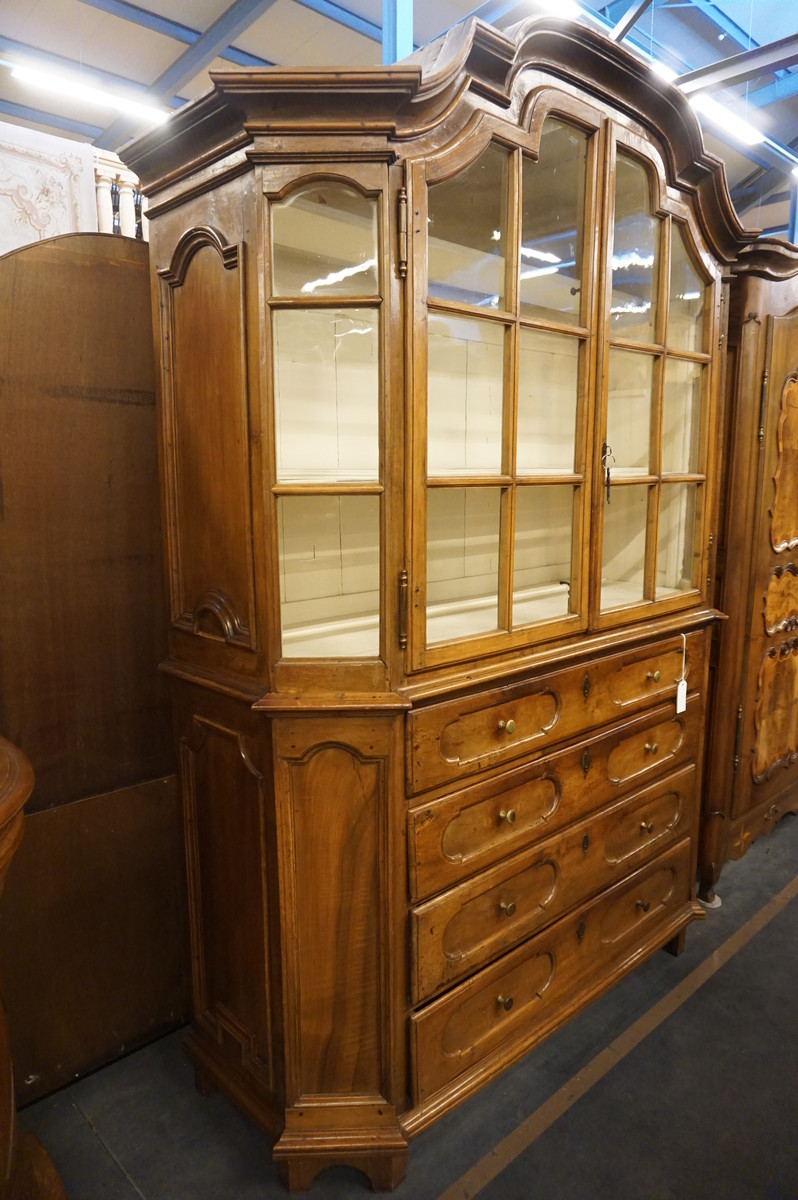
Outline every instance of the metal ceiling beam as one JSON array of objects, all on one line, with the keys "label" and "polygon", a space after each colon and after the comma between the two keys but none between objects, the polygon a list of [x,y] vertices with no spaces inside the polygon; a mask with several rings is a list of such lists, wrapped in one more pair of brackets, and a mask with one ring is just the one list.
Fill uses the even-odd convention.
[{"label": "metal ceiling beam", "polygon": [[615,25],[609,35],[611,40],[619,42],[623,40],[646,10],[651,6],[654,0],[638,0],[638,2],[631,5],[624,15]]},{"label": "metal ceiling beam", "polygon": [[321,15],[328,17],[347,28],[380,43],[382,42],[383,34],[382,27],[368,20],[330,0],[296,0],[302,6]]},{"label": "metal ceiling beam", "polygon": [[[201,35],[200,31],[128,2],[128,0],[79,0],[84,4],[149,30],[189,45],[193,44]],[[218,56],[237,65],[248,66],[267,66],[274,65],[268,61],[228,45]]]},{"label": "metal ceiling beam", "polygon": [[[96,67],[88,67],[84,64],[56,53],[48,52],[19,41],[0,35],[0,52],[19,56],[31,66],[47,64],[58,69],[77,74],[82,74],[86,81],[115,88],[120,88],[143,97],[147,94],[147,86],[138,82]],[[181,97],[177,97],[177,103],[181,104],[185,102]]]},{"label": "metal ceiling beam", "polygon": [[384,65],[390,65],[413,53],[413,0],[382,0],[382,61]]},{"label": "metal ceiling beam", "polygon": [[[235,0],[199,38],[173,62],[149,88],[147,94],[156,103],[170,97],[203,70],[219,55],[219,51],[226,47],[273,4],[276,0]],[[115,150],[124,143],[137,126],[124,116],[111,124],[95,142],[101,148]]]},{"label": "metal ceiling beam", "polygon": [[754,44],[749,34],[730,17],[720,5],[712,0],[688,0],[682,7],[689,8],[695,8],[702,12],[722,33],[731,38],[740,46],[747,50]]},{"label": "metal ceiling beam", "polygon": [[686,94],[728,87],[756,76],[795,64],[798,60],[798,35],[791,35],[766,45],[760,46],[679,76],[676,82],[680,89]]},{"label": "metal ceiling beam", "polygon": [[758,107],[764,107],[792,97],[798,93],[798,72],[785,72],[771,83],[757,88],[749,89],[746,96],[747,104]]},{"label": "metal ceiling beam", "polygon": [[48,126],[92,140],[102,132],[101,128],[39,109],[5,100],[0,99],[0,113],[13,119],[27,121],[35,124]]}]

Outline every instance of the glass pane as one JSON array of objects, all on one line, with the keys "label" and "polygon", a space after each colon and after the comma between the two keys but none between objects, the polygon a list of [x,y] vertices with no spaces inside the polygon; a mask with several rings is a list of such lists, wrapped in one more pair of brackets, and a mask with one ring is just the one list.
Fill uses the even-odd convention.
[{"label": "glass pane", "polygon": [[517,446],[517,474],[528,474],[573,472],[575,468],[575,441],[579,353],[580,343],[578,339],[564,335],[522,329],[520,339]]},{"label": "glass pane", "polygon": [[428,196],[428,290],[430,296],[495,308],[504,306],[508,172],[509,152],[492,143],[473,164],[451,179],[430,186]]},{"label": "glass pane", "polygon": [[303,188],[284,201],[272,204],[272,249],[273,289],[275,295],[305,295],[328,296],[374,295],[378,293],[377,256],[377,204],[345,185],[326,182]]},{"label": "glass pane", "polygon": [[279,558],[283,657],[376,657],[379,652],[379,496],[295,496],[278,498]]},{"label": "glass pane", "polygon": [[697,352],[704,350],[703,342],[705,283],[694,267],[687,250],[682,226],[673,221],[672,226],[670,293],[667,342],[670,347]]},{"label": "glass pane", "polygon": [[700,439],[703,368],[700,364],[670,358],[666,361],[663,407],[662,456],[662,471],[674,473],[697,473],[700,468]]},{"label": "glass pane", "polygon": [[379,471],[378,422],[379,365],[377,312],[364,309],[275,310],[274,315],[275,428],[276,434],[277,480],[377,480]]},{"label": "glass pane", "polygon": [[492,322],[431,313],[428,318],[428,472],[430,476],[489,474],[500,474],[502,463],[502,409],[504,346],[505,328]]},{"label": "glass pane", "polygon": [[498,625],[498,589],[500,506],[501,490],[497,488],[428,489],[427,580],[427,640],[429,644],[496,630]]},{"label": "glass pane", "polygon": [[513,584],[513,627],[567,615],[570,610],[570,591],[573,530],[573,512],[575,489],[571,486],[518,487],[516,496]]},{"label": "glass pane", "polygon": [[538,162],[523,158],[522,195],[523,199],[520,277],[521,314],[576,324],[580,321],[580,309],[585,187],[588,138],[586,134],[556,119],[549,118],[544,122]]},{"label": "glass pane", "polygon": [[696,512],[698,489],[696,484],[664,484],[661,490],[658,542],[656,597],[662,599],[668,595],[679,593],[697,586],[699,563],[695,544]]},{"label": "glass pane", "polygon": [[611,335],[650,343],[655,341],[655,324],[660,220],[652,216],[647,171],[641,164],[619,153],[617,161],[614,235],[612,261]]},{"label": "glass pane", "polygon": [[652,384],[653,380],[653,359],[650,355],[614,349],[610,353],[610,362],[608,392],[607,442],[615,461],[611,468],[612,474],[628,476],[649,473]]},{"label": "glass pane", "polygon": [[601,596],[601,608],[607,609],[640,602],[644,599],[644,579],[649,487],[635,485],[613,487],[610,503],[603,506],[603,550]]}]

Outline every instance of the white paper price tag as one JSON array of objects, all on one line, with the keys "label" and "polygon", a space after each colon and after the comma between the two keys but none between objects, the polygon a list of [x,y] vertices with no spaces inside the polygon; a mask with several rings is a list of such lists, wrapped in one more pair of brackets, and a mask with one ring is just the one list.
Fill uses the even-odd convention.
[{"label": "white paper price tag", "polygon": [[685,713],[687,701],[687,679],[682,679],[677,683],[676,704],[676,714]]}]

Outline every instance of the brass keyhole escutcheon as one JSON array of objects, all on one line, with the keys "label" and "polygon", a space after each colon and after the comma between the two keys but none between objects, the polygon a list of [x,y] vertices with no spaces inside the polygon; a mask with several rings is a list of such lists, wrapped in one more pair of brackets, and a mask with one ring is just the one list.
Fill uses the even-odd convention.
[{"label": "brass keyhole escutcheon", "polygon": [[509,825],[515,824],[517,814],[515,809],[510,809],[508,810],[500,810],[499,817],[500,821],[506,822]]},{"label": "brass keyhole escutcheon", "polygon": [[505,997],[500,994],[497,998],[497,1003],[505,1012],[509,1012],[512,1008],[514,1002],[512,996]]},{"label": "brass keyhole escutcheon", "polygon": [[588,850],[590,844],[590,840],[589,836],[586,832],[582,839],[581,845],[583,853],[586,854]]},{"label": "brass keyhole escutcheon", "polygon": [[578,941],[582,941],[585,935],[586,927],[584,919],[580,919],[577,926],[577,937]]},{"label": "brass keyhole escutcheon", "polygon": [[659,670],[652,671],[654,672],[649,671],[646,676],[646,679],[656,683],[660,682],[661,674]]},{"label": "brass keyhole escutcheon", "polygon": [[654,822],[646,822],[645,820],[641,822],[640,827],[641,831],[650,834],[654,832]]},{"label": "brass keyhole escutcheon", "polygon": [[587,701],[591,688],[591,682],[589,674],[586,673],[583,680],[582,687],[583,696]]},{"label": "brass keyhole escutcheon", "polygon": [[502,901],[499,906],[501,911],[503,912],[505,916],[512,917],[516,911],[516,906],[515,902],[508,902]]},{"label": "brass keyhole escutcheon", "polygon": [[585,749],[582,756],[581,765],[586,778],[592,763],[592,760],[588,749]]},{"label": "brass keyhole escutcheon", "polygon": [[650,901],[646,900],[642,900],[638,899],[636,903],[636,907],[642,910],[643,913],[648,913],[650,908]]},{"label": "brass keyhole escutcheon", "polygon": [[506,721],[502,719],[498,723],[498,728],[499,732],[505,732],[511,735],[515,732],[516,724],[514,720],[510,719]]},{"label": "brass keyhole escutcheon", "polygon": [[656,741],[651,743],[646,743],[644,748],[646,752],[647,752],[655,756],[658,752],[658,744]]}]

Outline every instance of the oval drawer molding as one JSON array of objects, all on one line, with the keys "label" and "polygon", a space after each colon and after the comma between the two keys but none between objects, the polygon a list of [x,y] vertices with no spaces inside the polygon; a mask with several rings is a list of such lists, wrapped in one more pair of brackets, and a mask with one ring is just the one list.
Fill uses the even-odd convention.
[{"label": "oval drawer molding", "polygon": [[[529,846],[535,838],[546,836],[623,795],[630,787],[652,780],[697,758],[700,723],[700,696],[691,696],[684,717],[686,734],[670,754],[649,755],[643,748],[659,737],[658,745],[669,746],[669,734],[659,735],[660,726],[670,726],[672,705],[663,706],[583,742],[528,765],[515,768],[490,781],[480,782],[411,810],[408,815],[408,856],[410,887],[413,900],[426,897]],[[637,755],[643,754],[643,772],[627,761],[627,776],[618,778],[618,763],[628,759],[630,739]]]},{"label": "oval drawer molding", "polygon": [[440,845],[443,856],[453,864],[465,861],[480,847],[491,841],[501,841],[503,848],[507,843],[506,831],[511,831],[517,840],[529,829],[535,829],[546,823],[554,813],[560,801],[561,787],[557,776],[546,774],[517,787],[502,792],[498,808],[493,796],[487,801],[474,803],[462,809],[445,826]]},{"label": "oval drawer molding", "polygon": [[439,743],[441,756],[446,762],[460,766],[465,766],[501,749],[511,742],[516,751],[530,748],[546,736],[555,726],[560,716],[561,702],[556,692],[547,688],[513,703],[502,703],[457,717],[442,728]]},{"label": "oval drawer molding", "polygon": [[[482,693],[413,709],[408,717],[408,762],[413,793],[419,793],[446,782],[524,757],[541,756],[553,742],[583,736],[600,726],[676,698],[676,684],[682,669],[682,642],[671,638],[664,649],[609,655],[594,662]],[[701,633],[687,636],[687,659],[691,689],[701,686],[704,647]]]},{"label": "oval drawer molding", "polygon": [[540,1005],[555,975],[555,956],[546,952],[533,956],[502,977],[501,990],[487,988],[477,992],[451,1014],[441,1034],[441,1053],[447,1058],[471,1058],[484,1052],[487,1047],[503,1039],[506,1025],[529,1020],[533,1009]]},{"label": "oval drawer molding", "polygon": [[608,774],[611,781],[620,784],[631,783],[643,775],[658,769],[676,756],[683,745],[686,735],[686,720],[681,717],[675,717],[642,733],[636,733],[620,742],[610,754],[608,764]]},{"label": "oval drawer molding", "polygon": [[[609,980],[617,978],[696,915],[691,886],[691,844],[686,837],[657,859],[539,933],[469,979],[412,1014],[410,1022],[415,1104],[423,1103],[457,1079],[463,1072],[486,1066],[494,1057],[509,1061],[551,1031],[563,1003],[576,1010],[585,999],[606,987]],[[649,901],[649,911],[644,914],[636,905],[638,900]],[[500,1001],[513,1000],[508,1010]],[[605,930],[611,930],[616,936],[605,938]]]},{"label": "oval drawer molding", "polygon": [[559,874],[558,864],[550,859],[542,859],[513,875],[508,882],[489,889],[466,902],[446,924],[441,940],[441,949],[444,956],[450,963],[457,964],[472,953],[474,945],[483,941],[487,931],[506,932],[523,923],[530,913],[542,914],[551,903],[556,893]]},{"label": "oval drawer molding", "polygon": [[417,1003],[475,970],[618,879],[687,833],[681,822],[681,815],[692,810],[695,792],[696,769],[691,764],[669,778],[623,799],[512,858],[411,909],[412,996]]},{"label": "oval drawer molding", "polygon": [[675,893],[678,876],[676,865],[668,864],[663,866],[643,881],[639,887],[625,897],[624,902],[615,905],[605,914],[600,926],[600,935],[603,946],[613,945],[633,934],[637,935],[637,930],[642,921],[655,921],[659,913],[668,905]]}]

